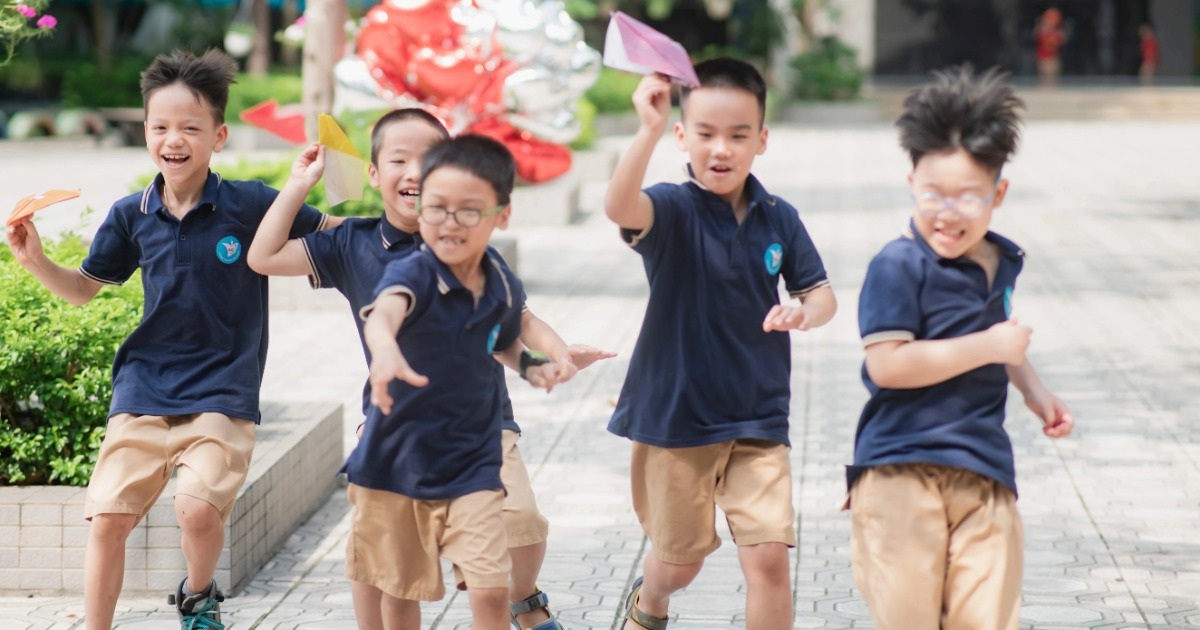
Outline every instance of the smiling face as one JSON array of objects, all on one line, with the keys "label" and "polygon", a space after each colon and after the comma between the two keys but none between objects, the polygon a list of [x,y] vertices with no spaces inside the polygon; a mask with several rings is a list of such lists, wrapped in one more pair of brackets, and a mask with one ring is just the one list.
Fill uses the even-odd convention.
[{"label": "smiling face", "polygon": [[687,152],[694,176],[703,186],[732,204],[736,204],[740,199],[755,156],[762,154],[766,150],[767,131],[761,124],[761,114],[756,96],[745,90],[723,87],[693,89],[686,98],[682,119],[674,128],[679,148]]},{"label": "smiling face", "polygon": [[221,150],[227,138],[228,127],[215,121],[211,107],[204,98],[194,94],[183,83],[173,83],[152,93],[147,99],[145,124],[147,147],[168,186],[174,189],[185,189],[191,186],[202,186],[207,177],[212,154]]},{"label": "smiling face", "polygon": [[444,138],[443,133],[424,121],[413,119],[408,119],[391,123],[381,131],[382,137],[376,161],[369,166],[368,174],[371,185],[380,189],[387,218],[395,226],[407,232],[413,233],[419,229],[417,207],[420,172],[420,157],[434,144]]},{"label": "smiling face", "polygon": [[[423,219],[420,225],[421,238],[433,251],[439,260],[451,268],[460,279],[464,277],[460,272],[465,273],[478,266],[494,229],[505,229],[512,208],[506,205],[501,211],[482,217],[479,224],[469,228],[459,225],[456,217],[449,216],[439,225],[432,225]],[[474,210],[486,215],[498,206],[497,193],[488,181],[469,172],[453,166],[443,166],[427,174],[422,188],[420,204],[422,209],[440,208],[450,212]]]},{"label": "smiling face", "polygon": [[990,200],[977,218],[970,218],[953,209],[943,207],[939,212],[924,212],[914,207],[913,220],[918,232],[937,254],[943,258],[954,259],[968,253],[980,244],[987,232],[993,212],[1002,204],[1008,185],[1007,179],[996,182],[997,173],[983,166],[961,147],[950,151],[926,154],[920,158],[909,177],[913,194],[918,197],[924,193],[933,193],[942,197],[957,199],[965,195]]}]

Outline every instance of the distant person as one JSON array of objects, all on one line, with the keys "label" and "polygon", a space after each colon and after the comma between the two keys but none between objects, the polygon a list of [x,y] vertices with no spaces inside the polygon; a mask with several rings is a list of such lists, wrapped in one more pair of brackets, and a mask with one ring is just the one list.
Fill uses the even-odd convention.
[{"label": "distant person", "polygon": [[1038,74],[1042,85],[1047,87],[1056,85],[1061,74],[1061,49],[1066,40],[1066,34],[1063,28],[1063,17],[1060,11],[1054,7],[1046,10],[1039,19],[1034,31]]},{"label": "distant person", "polygon": [[1145,23],[1139,27],[1139,33],[1141,40],[1141,64],[1139,70],[1139,76],[1143,85],[1152,85],[1160,59],[1160,51],[1157,37],[1152,25]]}]

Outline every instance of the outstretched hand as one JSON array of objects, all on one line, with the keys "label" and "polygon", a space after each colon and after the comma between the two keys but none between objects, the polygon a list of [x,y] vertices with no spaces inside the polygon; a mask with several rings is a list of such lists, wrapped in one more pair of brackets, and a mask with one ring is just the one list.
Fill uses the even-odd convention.
[{"label": "outstretched hand", "polygon": [[764,332],[797,330],[806,331],[811,328],[811,324],[808,320],[802,305],[785,305],[777,304],[771,308],[763,322],[763,328]]},{"label": "outstretched hand", "polygon": [[416,372],[406,361],[397,348],[391,352],[379,353],[373,356],[370,368],[369,380],[371,387],[371,403],[379,408],[385,414],[390,414],[394,401],[387,390],[392,380],[399,380],[415,387],[425,387],[428,383],[428,378]]},{"label": "outstretched hand", "polygon": [[614,352],[601,350],[592,346],[583,344],[573,344],[567,347],[572,362],[578,370],[582,370],[594,363],[598,361],[612,358],[618,355]]}]

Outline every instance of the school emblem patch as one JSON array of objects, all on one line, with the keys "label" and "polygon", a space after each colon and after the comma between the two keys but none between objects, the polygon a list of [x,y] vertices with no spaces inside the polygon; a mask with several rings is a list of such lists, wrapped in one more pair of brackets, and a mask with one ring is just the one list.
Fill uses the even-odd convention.
[{"label": "school emblem patch", "polygon": [[1012,309],[1012,303],[1013,287],[1010,286],[1005,288],[1004,295],[1004,307],[1006,318],[1011,317]]},{"label": "school emblem patch", "polygon": [[777,243],[772,243],[766,250],[764,254],[764,264],[769,274],[774,275],[779,273],[782,263],[783,249],[781,244]]},{"label": "school emblem patch", "polygon": [[230,235],[223,238],[219,241],[216,247],[216,254],[218,259],[225,264],[231,264],[238,260],[242,252],[242,247],[240,241],[234,236]]},{"label": "school emblem patch", "polygon": [[489,334],[487,342],[487,350],[489,354],[495,353],[495,348],[500,331],[500,325],[496,324],[492,329]]}]

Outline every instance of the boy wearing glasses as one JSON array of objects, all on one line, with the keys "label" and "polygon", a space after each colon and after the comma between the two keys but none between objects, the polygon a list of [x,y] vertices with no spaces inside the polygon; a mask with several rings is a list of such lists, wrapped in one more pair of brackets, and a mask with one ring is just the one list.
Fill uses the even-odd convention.
[{"label": "boy wearing glasses", "polygon": [[914,168],[909,176],[915,207],[908,232],[885,246],[870,264],[859,301],[859,323],[866,354],[862,377],[870,395],[857,427],[853,465],[847,471],[852,523],[851,554],[855,577],[878,628],[1018,628],[1023,546],[1011,442],[1003,426],[1008,383],[1014,383],[1051,438],[1068,436],[1075,422],[1066,406],[1045,387],[1025,355],[1032,330],[1011,317],[1013,289],[1024,259],[1018,246],[988,229],[993,213],[1003,202],[1008,186],[1000,171],[1017,146],[1020,101],[994,71],[976,80],[967,68],[939,73],[937,82],[910,93],[898,122],[902,147],[909,153]]},{"label": "boy wearing glasses", "polygon": [[476,630],[507,628],[510,561],[503,518],[501,382],[495,376],[493,355],[517,369],[532,383],[548,390],[574,373],[573,368],[552,363],[532,365],[519,342],[524,295],[521,283],[487,245],[493,229],[507,227],[515,168],[511,154],[497,141],[469,134],[437,143],[422,157],[420,227],[423,246],[411,255],[387,264],[374,301],[363,309],[365,339],[371,358],[371,406],[362,438],[343,468],[351,483],[348,493],[354,508],[347,558],[347,577],[382,591],[384,628],[420,628],[419,600],[440,600],[444,591],[439,558],[449,558],[467,591]]},{"label": "boy wearing glasses", "polygon": [[[339,227],[321,234],[289,239],[287,229],[311,189],[322,178],[324,167],[323,150],[314,143],[297,158],[287,183],[261,225],[246,255],[251,268],[266,275],[308,276],[313,288],[335,288],[347,299],[362,340],[363,324],[357,314],[375,298],[375,289],[388,263],[412,254],[419,248],[418,189],[421,156],[434,144],[450,136],[439,120],[418,107],[389,111],[374,124],[371,137],[371,163],[367,171],[372,185],[380,189],[384,208],[381,217],[348,219]],[[521,430],[515,421],[503,376],[503,366],[496,364],[495,369],[502,393],[504,463],[501,470],[505,488],[504,519],[513,566],[511,602],[513,615],[523,626],[549,630],[560,627],[549,612],[547,596],[535,586],[546,551],[549,523],[538,509],[529,477],[518,446]],[[522,311],[522,342],[557,360],[564,369],[581,368],[614,355],[583,345],[567,346],[551,328],[527,308]],[[380,591],[357,581],[351,585],[360,628],[382,629]],[[459,213],[456,219],[476,225],[482,217]],[[363,396],[363,413],[368,413],[370,389],[366,383]],[[371,357],[363,339],[363,347],[368,363]]]}]

